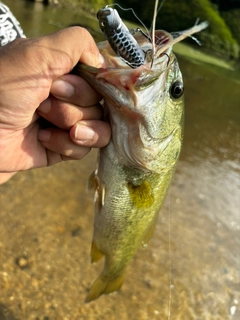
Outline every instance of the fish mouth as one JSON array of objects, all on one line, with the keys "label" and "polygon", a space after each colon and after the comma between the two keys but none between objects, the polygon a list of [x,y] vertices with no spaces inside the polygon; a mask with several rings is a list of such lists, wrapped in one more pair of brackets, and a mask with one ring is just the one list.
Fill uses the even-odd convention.
[{"label": "fish mouth", "polygon": [[[134,34],[134,37],[145,54],[145,63],[139,67],[134,70],[142,68],[156,70],[162,69],[164,72],[163,60],[170,60],[169,57],[172,51],[172,47],[177,43],[183,40],[188,37],[192,37],[192,35],[206,29],[209,25],[207,21],[204,21],[186,30],[171,34],[163,30],[156,30],[154,34],[154,45],[150,36],[146,35],[140,32]],[[120,57],[114,52],[110,45],[107,41],[103,41],[98,43],[98,47],[101,53],[105,60],[101,68],[91,68],[91,72],[96,74],[102,69],[108,69],[106,70],[117,68],[115,69],[128,70],[132,68]],[[85,68],[80,68],[80,70]]]},{"label": "fish mouth", "polygon": [[[154,45],[152,43],[151,38],[139,32],[134,35],[134,37],[145,54],[145,63],[137,68],[133,69],[120,57],[113,51],[109,43],[106,41],[98,43],[99,50],[105,60],[101,68],[96,68],[84,65],[80,63],[74,68],[73,73],[80,75],[85,75],[85,78],[89,80],[92,85],[94,81],[100,78],[107,83],[111,77],[112,84],[119,85],[124,88],[131,91],[133,88],[138,91],[144,89],[152,84],[163,73],[169,68],[174,60],[174,56],[172,53],[172,47],[177,43],[208,27],[208,22],[204,21],[199,24],[195,25],[191,28],[174,34],[173,35],[163,30],[155,30]],[[113,77],[120,77],[121,81],[113,79]],[[104,91],[101,87],[99,92]],[[96,78],[93,82],[91,78]],[[98,85],[94,84],[96,88]]]},{"label": "fish mouth", "polygon": [[152,85],[169,67],[174,59],[174,55],[172,53],[172,46],[168,44],[174,40],[171,34],[163,30],[157,30],[155,33],[155,40],[154,55],[153,52],[153,47],[151,41],[140,33],[134,35],[134,36],[140,47],[144,51],[146,55],[145,63],[142,65],[134,69],[124,62],[113,50],[107,41],[101,42],[97,44],[100,52],[104,58],[104,62],[101,68],[96,68],[79,63],[74,69],[74,73],[84,77],[91,84],[101,93],[105,96],[107,91],[109,91],[109,84],[112,88],[111,91],[113,92],[115,87],[121,89],[128,94],[134,91],[141,91]]}]

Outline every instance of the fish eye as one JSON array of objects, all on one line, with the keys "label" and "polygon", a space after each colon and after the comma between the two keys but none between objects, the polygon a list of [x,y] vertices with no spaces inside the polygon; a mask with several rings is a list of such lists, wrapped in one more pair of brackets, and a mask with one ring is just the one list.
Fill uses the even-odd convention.
[{"label": "fish eye", "polygon": [[172,98],[176,99],[180,98],[183,94],[184,92],[184,88],[183,83],[178,80],[176,81],[171,85],[170,90],[170,94]]},{"label": "fish eye", "polygon": [[105,21],[101,21],[100,23],[101,27],[105,27],[106,26],[106,22]]}]

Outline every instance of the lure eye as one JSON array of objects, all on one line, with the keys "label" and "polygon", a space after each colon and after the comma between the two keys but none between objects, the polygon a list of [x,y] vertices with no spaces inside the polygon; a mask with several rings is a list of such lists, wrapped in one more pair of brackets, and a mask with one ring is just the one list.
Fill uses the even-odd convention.
[{"label": "lure eye", "polygon": [[176,81],[171,85],[170,90],[170,94],[172,98],[176,99],[180,98],[183,94],[184,92],[184,88],[183,83],[179,81]]}]

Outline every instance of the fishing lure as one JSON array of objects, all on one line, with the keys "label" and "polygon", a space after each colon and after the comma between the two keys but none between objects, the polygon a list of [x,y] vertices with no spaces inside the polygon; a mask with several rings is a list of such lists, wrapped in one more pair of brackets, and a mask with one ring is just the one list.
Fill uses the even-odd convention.
[{"label": "fishing lure", "polygon": [[[99,25],[110,45],[116,54],[127,64],[132,68],[136,68],[144,64],[145,60],[145,54],[137,42],[121,19],[116,9],[112,9],[107,6],[98,11],[97,16],[99,21]],[[141,31],[138,28],[137,31]]]}]

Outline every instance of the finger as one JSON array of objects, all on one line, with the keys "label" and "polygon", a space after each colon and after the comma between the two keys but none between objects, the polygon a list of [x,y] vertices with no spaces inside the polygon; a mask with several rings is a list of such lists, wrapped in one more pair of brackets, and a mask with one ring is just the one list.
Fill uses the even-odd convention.
[{"label": "finger", "polygon": [[[17,39],[2,48],[1,54],[4,59],[0,60],[4,63],[15,67],[9,68],[9,73],[6,75],[1,73],[1,80],[9,79],[10,77],[15,81],[12,81],[13,89],[15,89],[14,84],[16,85],[15,79],[19,81],[22,77],[22,87],[26,88],[26,82],[33,88],[35,89],[35,96],[38,92],[40,98],[42,97],[44,87],[47,93],[49,84],[61,76],[70,72],[79,61],[85,64],[95,67],[101,67],[103,63],[103,59],[99,52],[96,44],[89,32],[83,28],[75,26],[63,29],[49,35],[33,39]],[[19,71],[16,74],[16,63]]]},{"label": "finger", "polygon": [[95,120],[88,120],[84,121],[79,122],[71,128],[70,132],[70,136],[73,141],[77,144],[82,146],[95,147],[100,148],[105,146],[109,143],[111,136],[111,131],[110,126],[107,122]]},{"label": "finger", "polygon": [[[47,98],[53,81],[62,76],[70,72],[79,61],[95,67],[100,67],[102,63],[99,55],[99,51],[92,37],[86,29],[79,27],[71,27],[59,31],[50,35],[33,39],[17,39],[9,44],[1,48],[0,70],[2,71],[7,66],[7,72],[1,72],[1,85],[13,94],[7,96],[7,100],[7,105],[18,104],[18,121],[23,123],[23,127],[27,124],[29,119],[26,120],[25,108],[27,103],[30,117],[37,107],[36,101],[40,103]],[[16,92],[21,91],[22,98],[19,102]],[[29,90],[35,93],[29,96]],[[6,96],[1,96],[1,100],[6,99]]]},{"label": "finger", "polygon": [[47,120],[61,129],[68,130],[79,121],[84,120],[100,120],[103,115],[103,109],[100,104],[87,107],[79,107],[57,99],[51,96],[42,103],[37,110],[39,115],[40,115]]},{"label": "finger", "polygon": [[50,35],[38,38],[33,41],[31,49],[36,51],[36,54],[42,56],[43,52],[47,55],[47,59],[44,59],[41,68],[44,68],[48,75],[54,80],[59,77],[70,72],[76,64],[80,61],[85,64],[96,67],[101,67],[103,62],[103,58],[100,54],[95,42],[90,34],[86,29],[79,27],[70,27],[56,32]]},{"label": "finger", "polygon": [[[39,130],[38,138],[41,142],[44,147],[51,151],[48,155],[48,165],[51,165],[58,162],[60,157],[64,156],[64,161],[68,156],[70,160],[74,159],[79,160],[83,158],[87,154],[88,154],[91,149],[90,147],[77,145],[72,141],[69,135],[69,132],[67,131],[56,129],[50,129],[46,130]],[[49,158],[51,156],[51,161]],[[53,159],[54,156],[54,161]]]},{"label": "finger", "polygon": [[97,120],[91,120],[87,121],[81,121],[76,124],[71,128],[70,132],[58,129],[45,129],[39,130],[38,138],[42,143],[45,147],[57,153],[68,156],[72,156],[71,152],[75,151],[79,147],[85,147],[90,148],[95,147],[100,148],[105,146],[109,143],[111,136],[111,132],[109,124],[105,122]]},{"label": "finger", "polygon": [[75,160],[76,159],[66,156],[62,155],[48,149],[46,149],[47,161],[47,166],[51,166],[63,161],[71,160]]},{"label": "finger", "polygon": [[80,77],[75,75],[68,74],[64,75],[53,82],[51,88],[51,94],[61,100],[67,101],[73,104],[84,107],[93,105],[97,103],[102,99],[101,95],[92,88],[84,79]]},{"label": "finger", "polygon": [[57,153],[46,148],[47,163],[46,166],[51,166],[56,164],[60,162],[62,162],[63,159],[62,158],[61,154]]}]

